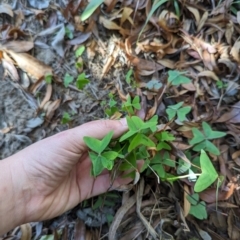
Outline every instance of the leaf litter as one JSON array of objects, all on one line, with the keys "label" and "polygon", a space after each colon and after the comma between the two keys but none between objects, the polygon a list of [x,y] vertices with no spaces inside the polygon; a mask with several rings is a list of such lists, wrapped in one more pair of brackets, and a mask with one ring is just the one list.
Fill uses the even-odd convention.
[{"label": "leaf litter", "polygon": [[[160,237],[167,239],[200,239],[199,234],[204,239],[239,239],[239,221],[236,217],[239,213],[239,173],[240,159],[239,118],[240,114],[239,95],[239,72],[240,56],[239,26],[240,4],[235,0],[217,1],[184,1],[180,0],[166,1],[159,0],[151,1],[92,1],[88,6],[88,1],[61,1],[60,5],[53,1],[27,1],[23,4],[8,2],[0,5],[0,33],[1,39],[0,58],[6,80],[12,84],[12,90],[20,91],[24,97],[19,96],[18,101],[26,101],[28,116],[22,128],[10,121],[8,117],[1,119],[0,132],[4,139],[16,139],[25,144],[31,144],[30,136],[36,134],[41,139],[54,133],[93,119],[105,117],[103,107],[98,113],[95,109],[103,101],[108,101],[108,93],[112,92],[120,103],[127,100],[129,93],[133,98],[140,95],[141,103],[138,115],[146,120],[157,114],[162,131],[168,130],[175,138],[172,143],[171,158],[181,164],[178,169],[195,168],[195,173],[202,174],[196,183],[185,177],[176,182],[157,181],[154,172],[139,180],[135,188],[123,194],[124,203],[114,207],[116,213],[108,224],[92,231],[87,230],[85,223],[71,219],[64,223],[61,216],[52,222],[55,230],[46,232],[35,223],[15,229],[12,233],[26,235],[26,227],[32,229],[30,235],[38,234],[41,239],[54,239],[58,234],[66,237],[65,231],[80,238],[105,239],[128,239],[132,235],[136,239],[156,239]],[[84,91],[74,86],[79,74],[84,74],[86,85],[79,84]],[[74,52],[81,46],[84,47],[75,69],[76,56]],[[174,174],[174,166],[165,166],[164,171],[168,174]],[[69,117],[66,124],[61,124],[61,118],[66,112]],[[191,201],[194,191],[199,193],[197,202]],[[13,140],[9,141],[12,150],[9,154],[13,154],[16,150]],[[199,210],[201,214],[201,221],[196,221],[192,216],[196,216]],[[206,149],[201,154],[200,159],[195,158],[200,149]],[[78,114],[87,116],[81,121],[77,120]],[[132,78],[125,79],[130,68]],[[51,75],[51,82],[46,81],[46,75]],[[49,223],[44,223],[45,229],[50,229]],[[173,108],[180,103],[180,108]],[[64,76],[70,76],[67,81]],[[81,99],[86,99],[82,105]],[[120,114],[116,113],[113,119]]]}]

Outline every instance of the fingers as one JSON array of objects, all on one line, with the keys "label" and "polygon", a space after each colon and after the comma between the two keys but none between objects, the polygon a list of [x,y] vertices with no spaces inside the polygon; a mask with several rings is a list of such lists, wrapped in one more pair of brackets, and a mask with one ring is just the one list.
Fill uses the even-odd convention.
[{"label": "fingers", "polygon": [[82,153],[82,152],[87,149],[82,137],[86,136],[93,137],[98,139],[102,139],[105,135],[111,131],[115,131],[113,137],[115,138],[120,136],[128,129],[126,121],[126,119],[122,119],[120,120],[99,120],[86,123],[80,126],[64,132],[60,133],[57,135],[58,141],[62,142],[63,144],[67,142],[68,142],[68,146],[72,145],[71,151]]}]

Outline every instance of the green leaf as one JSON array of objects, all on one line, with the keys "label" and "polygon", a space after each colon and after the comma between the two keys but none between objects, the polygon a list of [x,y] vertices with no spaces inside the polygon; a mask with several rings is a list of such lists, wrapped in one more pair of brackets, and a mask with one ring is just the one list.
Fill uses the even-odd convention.
[{"label": "green leaf", "polygon": [[195,184],[194,189],[195,192],[200,192],[204,190],[210,186],[218,177],[218,175],[211,161],[208,156],[204,150],[202,150],[201,153],[200,158],[200,162],[202,173]]},{"label": "green leaf", "polygon": [[198,202],[200,203],[194,206],[192,204],[189,212],[189,213],[197,218],[201,220],[206,219],[207,219],[206,203],[204,201],[200,201],[202,202]]},{"label": "green leaf", "polygon": [[137,131],[128,130],[130,131],[126,132],[124,135],[123,134],[119,140],[119,142],[121,142],[131,137],[135,134],[136,134]]},{"label": "green leaf", "polygon": [[189,83],[192,81],[187,77],[183,76],[184,72],[180,72],[176,70],[169,70],[168,73],[169,77],[168,78],[168,82],[172,84],[173,85],[177,85]]},{"label": "green leaf", "polygon": [[204,139],[205,141],[205,137],[202,132],[201,132],[196,128],[192,128],[192,132],[194,137],[188,142],[192,145],[194,145],[203,141]]},{"label": "green leaf", "polygon": [[107,147],[110,142],[113,135],[113,131],[111,131],[101,140],[96,139],[96,138],[85,136],[83,139],[86,145],[92,150],[99,154],[103,152],[106,147]]},{"label": "green leaf", "polygon": [[112,107],[116,105],[117,103],[113,98],[109,100],[109,106]]},{"label": "green leaf", "polygon": [[155,135],[159,141],[174,141],[175,139],[175,138],[172,134],[167,131],[162,131],[159,135],[159,133]]},{"label": "green leaf", "polygon": [[179,164],[177,168],[177,174],[179,174],[179,175],[184,173],[189,170],[190,166],[191,168],[191,163],[188,162],[183,160],[184,159],[179,159],[178,164]]},{"label": "green leaf", "polygon": [[72,81],[73,83],[74,77],[70,75],[67,73],[66,73],[64,77],[64,80],[63,80],[65,88],[66,86],[67,88]]},{"label": "green leaf", "polygon": [[146,129],[142,127],[146,125],[145,124],[143,120],[137,116],[132,116],[131,118],[134,123],[134,124],[138,130],[142,129]]},{"label": "green leaf", "polygon": [[78,89],[82,90],[90,81],[86,78],[85,73],[83,73],[79,75],[77,79],[76,85]]},{"label": "green leaf", "polygon": [[199,194],[197,193],[195,193],[191,195],[187,195],[187,199],[191,204],[192,205],[197,205],[199,201]]},{"label": "green leaf", "polygon": [[169,121],[175,117],[177,113],[177,111],[169,108],[168,109],[167,107],[166,112],[168,116]]},{"label": "green leaf", "polygon": [[185,120],[186,119],[186,115],[191,111],[191,107],[189,106],[185,106],[187,107],[179,108],[181,109],[177,110],[177,114],[178,118],[181,122]]},{"label": "green leaf", "polygon": [[45,81],[49,84],[53,83],[52,82],[52,76],[53,78],[52,74],[46,74],[45,77]]},{"label": "green leaf", "polygon": [[61,120],[61,124],[67,124],[71,119],[70,114],[66,112],[65,113],[64,111],[63,116]]},{"label": "green leaf", "polygon": [[210,125],[205,122],[203,122],[202,125],[204,132],[207,137],[207,139],[215,139],[220,138],[226,136],[226,133],[218,131],[213,131],[210,126]]},{"label": "green leaf", "polygon": [[96,202],[93,204],[92,209],[95,210],[101,207],[102,205],[103,207],[103,202],[104,204],[103,199],[101,196],[98,196]]},{"label": "green leaf", "polygon": [[140,101],[140,97],[139,96],[135,96],[132,102],[132,105],[135,109],[140,110],[141,108]]},{"label": "green leaf", "polygon": [[156,81],[155,79],[150,81],[146,84],[146,88],[148,88],[150,90],[158,90],[162,87],[162,83],[157,81],[157,79]]},{"label": "green leaf", "polygon": [[155,145],[153,141],[143,134],[139,133],[131,140],[129,147],[128,146],[128,151],[130,152],[137,147],[141,145],[147,146],[150,147],[154,147]]},{"label": "green leaf", "polygon": [[158,165],[153,165],[152,168],[157,174],[160,178],[165,179],[166,175],[166,173],[162,164],[156,164]]},{"label": "green leaf", "polygon": [[118,152],[110,151],[106,151],[108,152],[103,152],[102,155],[103,156],[109,160],[111,160],[111,161],[116,159],[118,156]]},{"label": "green leaf", "polygon": [[136,121],[132,120],[135,118],[133,116],[132,118],[128,116],[126,118],[128,126],[131,131],[138,131],[139,127],[138,129],[138,125],[136,125]]},{"label": "green leaf", "polygon": [[177,103],[178,104],[168,106],[168,108],[175,110],[177,110],[181,108],[181,107],[184,103],[185,102],[181,102]]},{"label": "green leaf", "polygon": [[199,152],[203,149],[204,151],[206,148],[206,140],[203,141],[198,144],[194,146],[193,150]]},{"label": "green leaf", "polygon": [[215,155],[220,155],[220,152],[218,148],[211,142],[207,140],[206,141],[206,145],[205,150]]},{"label": "green leaf", "polygon": [[163,149],[167,150],[171,150],[171,146],[165,142],[160,142],[159,144],[158,142],[156,149],[157,147],[157,151],[159,151]]},{"label": "green leaf", "polygon": [[114,133],[115,132],[111,131],[106,135],[105,135],[103,139],[101,141],[101,145],[100,152],[103,152],[110,142]]},{"label": "green leaf", "polygon": [[69,39],[73,39],[73,32],[67,27],[65,27],[65,34]]},{"label": "green leaf", "polygon": [[99,155],[101,152],[101,141],[92,137],[85,136],[83,139],[86,145],[92,150],[98,153]]},{"label": "green leaf", "polygon": [[99,175],[104,169],[104,167],[101,160],[101,156],[99,155],[94,154],[96,153],[90,152],[89,153],[89,157],[92,163],[92,175],[95,177]]},{"label": "green leaf", "polygon": [[105,0],[91,0],[85,9],[81,16],[81,21],[84,21],[90,17],[93,13],[104,1]]},{"label": "green leaf", "polygon": [[77,57],[80,57],[83,53],[85,50],[85,46],[84,45],[80,46],[75,52],[75,56]]},{"label": "green leaf", "polygon": [[126,81],[129,85],[131,82],[133,73],[133,69],[131,69],[133,68],[129,69],[126,75]]},{"label": "green leaf", "polygon": [[140,33],[139,34],[138,39],[139,39],[143,32],[147,24],[156,10],[162,5],[169,0],[154,0],[154,2],[150,11],[147,16],[147,18],[144,24]]},{"label": "green leaf", "polygon": [[107,169],[109,170],[113,170],[112,169],[114,165],[114,161],[108,159],[103,156],[103,153],[101,156],[101,159],[100,159],[102,163],[102,166]]}]

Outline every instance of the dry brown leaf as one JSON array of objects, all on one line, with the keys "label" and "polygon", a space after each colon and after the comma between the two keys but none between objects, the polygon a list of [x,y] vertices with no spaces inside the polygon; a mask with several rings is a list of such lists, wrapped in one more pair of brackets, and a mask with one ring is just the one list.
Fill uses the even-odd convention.
[{"label": "dry brown leaf", "polygon": [[21,236],[21,240],[31,240],[32,234],[32,228],[30,224],[28,223],[26,224],[24,224],[20,226],[22,234]]},{"label": "dry brown leaf", "polygon": [[47,84],[47,87],[45,96],[41,103],[39,107],[39,109],[42,109],[46,103],[50,100],[52,93],[52,88],[53,90],[52,84]]},{"label": "dry brown leaf", "polygon": [[0,129],[0,132],[4,134],[5,134],[11,131],[14,127],[5,127],[7,128]]},{"label": "dry brown leaf", "polygon": [[126,20],[128,20],[133,26],[134,24],[132,18],[130,17],[131,13],[132,15],[133,9],[128,7],[124,7],[123,9],[122,16],[120,21],[120,25],[121,27]]},{"label": "dry brown leaf", "polygon": [[231,210],[228,215],[227,224],[228,222],[228,236],[229,236],[231,240],[239,240],[240,238],[240,232],[236,225],[235,221],[235,217],[236,215],[233,210]]},{"label": "dry brown leaf", "polygon": [[45,104],[44,108],[46,111],[46,118],[48,121],[51,120],[51,119],[53,116],[56,110],[59,106],[61,102],[61,99],[58,99],[54,101],[49,101],[49,102]]},{"label": "dry brown leaf", "polygon": [[13,13],[11,5],[9,5],[4,3],[0,5],[0,14],[4,13],[12,17],[14,16],[14,13]]},{"label": "dry brown leaf", "polygon": [[237,61],[239,64],[240,62],[240,41],[236,41],[233,46],[230,52],[230,53],[236,62]]},{"label": "dry brown leaf", "polygon": [[24,53],[16,53],[10,50],[6,50],[6,51],[15,61],[19,68],[26,72],[32,77],[36,80],[37,80],[44,77],[45,75],[50,74],[52,75],[53,73],[53,69],[42,62],[38,60],[32,56],[28,54]]},{"label": "dry brown leaf", "polygon": [[2,59],[2,63],[3,67],[7,72],[9,74],[13,81],[19,81],[19,76],[17,70],[14,65],[10,62],[4,59]]},{"label": "dry brown leaf", "polygon": [[196,21],[196,25],[198,26],[200,21],[200,16],[199,12],[196,8],[189,6],[187,6],[187,8],[194,16]]},{"label": "dry brown leaf", "polygon": [[220,80],[219,79],[219,77],[212,71],[203,71],[199,73],[198,76],[199,77],[208,77],[216,81]]},{"label": "dry brown leaf", "polygon": [[208,13],[209,12],[205,11],[202,17],[197,26],[197,32],[199,32],[201,30],[208,18]]},{"label": "dry brown leaf", "polygon": [[191,206],[190,202],[187,200],[187,196],[190,195],[189,187],[185,184],[184,185],[184,210],[183,208],[184,212],[184,217],[186,217],[189,213]]},{"label": "dry brown leaf", "polygon": [[13,51],[17,53],[23,52],[27,52],[33,48],[34,47],[34,43],[31,41],[9,41],[7,42],[2,46],[7,48],[8,48],[8,49]]},{"label": "dry brown leaf", "polygon": [[182,84],[182,87],[188,90],[189,91],[196,91],[196,88],[192,82],[186,84]]},{"label": "dry brown leaf", "polygon": [[229,45],[231,45],[232,38],[234,31],[234,26],[232,21],[228,21],[230,22],[226,25],[226,29],[225,34],[226,40]]},{"label": "dry brown leaf", "polygon": [[222,122],[235,123],[239,123],[240,121],[240,102],[237,102],[237,103],[233,105],[230,111],[223,114],[220,118],[215,121],[217,122]]}]

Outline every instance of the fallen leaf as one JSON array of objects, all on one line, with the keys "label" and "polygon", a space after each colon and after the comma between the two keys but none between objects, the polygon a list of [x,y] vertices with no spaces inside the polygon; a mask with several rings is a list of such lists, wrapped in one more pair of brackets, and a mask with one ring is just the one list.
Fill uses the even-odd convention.
[{"label": "fallen leaf", "polygon": [[0,14],[3,13],[4,13],[12,17],[14,16],[14,13],[13,13],[11,5],[5,4],[6,3],[0,5]]}]

